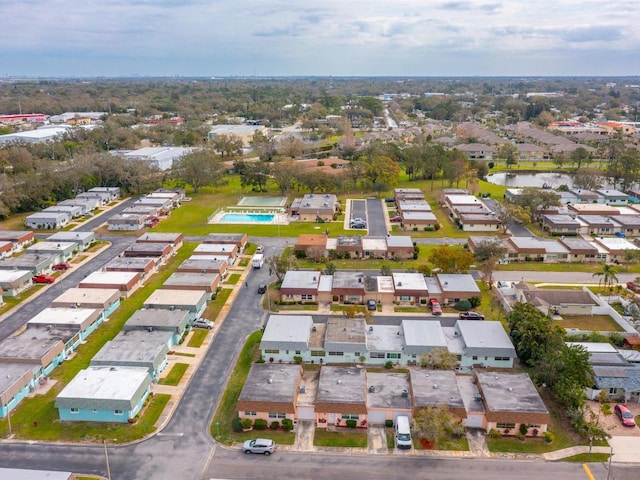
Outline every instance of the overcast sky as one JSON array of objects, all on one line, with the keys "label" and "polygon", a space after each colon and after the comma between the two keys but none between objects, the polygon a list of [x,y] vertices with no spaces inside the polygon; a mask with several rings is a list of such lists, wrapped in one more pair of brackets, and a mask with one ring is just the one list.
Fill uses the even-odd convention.
[{"label": "overcast sky", "polygon": [[427,76],[472,75],[640,75],[640,2],[636,0],[511,0],[507,1],[363,0],[0,0],[0,75],[111,76],[148,75],[221,76],[242,75]]}]

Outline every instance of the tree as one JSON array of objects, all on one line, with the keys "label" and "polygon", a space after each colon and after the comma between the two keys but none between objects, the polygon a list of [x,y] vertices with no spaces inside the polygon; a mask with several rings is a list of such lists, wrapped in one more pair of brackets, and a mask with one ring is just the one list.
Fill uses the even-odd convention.
[{"label": "tree", "polygon": [[334,263],[332,262],[328,262],[325,264],[325,268],[323,272],[324,275],[333,275],[336,271],[337,269]]},{"label": "tree", "polygon": [[419,410],[414,417],[414,429],[417,436],[431,442],[437,443],[442,438],[446,436],[449,432],[453,430],[453,418],[446,405],[440,405],[436,407],[427,407]]},{"label": "tree", "polygon": [[548,349],[545,354],[540,360],[536,368],[536,378],[539,383],[543,383],[552,388],[558,400],[568,407],[574,409],[580,408],[584,402],[584,388],[593,385],[592,376],[593,370],[589,360],[590,355],[584,347],[575,345],[569,346],[563,343],[560,348]]},{"label": "tree", "polygon": [[256,130],[253,134],[250,143],[254,152],[262,161],[267,162],[272,161],[276,153],[275,140],[260,130]]},{"label": "tree", "polygon": [[214,137],[212,141],[215,149],[220,153],[222,157],[229,156],[238,155],[242,153],[243,143],[241,139],[237,136],[233,134],[219,134]]},{"label": "tree", "polygon": [[500,240],[493,238],[488,238],[481,241],[479,241],[476,246],[474,252],[474,256],[476,260],[481,261],[485,261],[490,258],[501,258],[504,254],[506,250],[504,246]]},{"label": "tree", "polygon": [[599,277],[599,286],[603,285],[607,287],[612,288],[614,284],[618,283],[618,279],[616,275],[617,271],[616,266],[604,263],[602,266],[600,271],[593,274],[593,277]]},{"label": "tree", "polygon": [[298,180],[302,171],[299,164],[290,159],[278,161],[272,164],[270,169],[271,173],[271,178],[278,186],[282,195],[287,196],[290,191],[294,188],[295,184]]},{"label": "tree", "polygon": [[498,258],[493,256],[486,258],[482,265],[482,270],[483,280],[491,287],[493,280],[492,276],[496,266],[498,262]]},{"label": "tree", "polygon": [[380,268],[380,275],[383,276],[390,276],[392,275],[392,271],[390,266],[386,264],[383,264]]},{"label": "tree", "polygon": [[304,142],[301,140],[292,136],[287,136],[279,142],[278,148],[278,152],[283,156],[290,157],[292,159],[302,155],[304,152]]},{"label": "tree", "polygon": [[511,203],[498,203],[494,212],[495,216],[501,223],[504,233],[506,234],[508,229],[515,224],[520,223],[526,224],[531,222],[531,217],[525,208],[520,205]]},{"label": "tree", "polygon": [[388,157],[382,156],[373,156],[365,163],[365,176],[370,182],[372,188],[375,188],[376,184],[383,184],[388,188],[396,184],[401,170],[397,162]]},{"label": "tree", "polygon": [[628,148],[619,158],[609,161],[607,168],[607,175],[613,178],[614,182],[620,184],[623,191],[626,191],[634,183],[638,182],[640,179],[640,153],[637,149]]},{"label": "tree", "polygon": [[269,274],[276,276],[278,282],[282,282],[287,271],[296,269],[296,260],[295,256],[289,253],[288,249],[284,249],[280,255],[275,255],[268,258],[267,262],[269,269]]},{"label": "tree", "polygon": [[475,259],[471,253],[459,246],[440,245],[435,248],[430,255],[429,260],[435,266],[440,269],[442,273],[453,273],[466,272],[473,263]]},{"label": "tree", "polygon": [[182,156],[178,161],[175,170],[175,176],[180,179],[191,185],[196,194],[202,186],[212,186],[220,184],[223,176],[223,170],[213,151],[209,149],[200,149]]},{"label": "tree", "polygon": [[561,348],[563,344],[563,331],[558,327],[553,326],[551,318],[545,315],[532,304],[528,303],[517,303],[507,318],[511,336],[519,358],[526,366],[535,366],[542,360],[548,351]]},{"label": "tree", "polygon": [[513,165],[517,165],[517,161],[518,149],[513,144],[509,143],[505,143],[499,147],[499,153],[500,157],[504,159],[507,167],[508,168]]},{"label": "tree", "polygon": [[605,179],[600,170],[589,169],[585,169],[577,172],[573,175],[573,184],[574,188],[588,190],[594,190],[602,188]]},{"label": "tree", "polygon": [[423,368],[434,370],[453,370],[458,364],[458,360],[456,355],[450,352],[445,348],[434,348],[434,349],[421,355],[420,358],[420,363]]},{"label": "tree", "polygon": [[560,202],[559,198],[555,192],[532,187],[525,187],[522,190],[515,203],[525,208],[528,212],[532,220],[537,219],[540,211],[552,206],[560,206]]},{"label": "tree", "polygon": [[582,167],[582,163],[586,162],[590,155],[589,151],[582,147],[578,147],[571,153],[570,157],[573,164],[576,164],[578,170]]},{"label": "tree", "polygon": [[252,186],[259,191],[263,191],[269,178],[270,170],[269,165],[265,162],[259,161],[257,162],[238,162],[241,185],[243,187]]}]

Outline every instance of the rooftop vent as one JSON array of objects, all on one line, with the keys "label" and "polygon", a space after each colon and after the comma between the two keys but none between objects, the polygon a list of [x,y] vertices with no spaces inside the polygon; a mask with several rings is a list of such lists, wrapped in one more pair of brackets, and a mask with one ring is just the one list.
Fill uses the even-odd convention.
[{"label": "rooftop vent", "polygon": [[436,384],[434,384],[433,387],[433,389],[438,389],[438,385]]},{"label": "rooftop vent", "polygon": [[371,393],[375,393],[376,389],[377,388],[373,385],[372,385],[368,388],[368,392]]},{"label": "rooftop vent", "polygon": [[369,332],[373,332],[373,326],[369,326]]},{"label": "rooftop vent", "polygon": [[401,397],[406,398],[408,397],[408,391],[407,389],[403,389],[401,392]]},{"label": "rooftop vent", "polygon": [[482,395],[480,393],[476,393],[474,396],[474,400],[477,402],[483,401],[482,400]]},{"label": "rooftop vent", "polygon": [[306,387],[305,385],[301,385],[299,391],[300,394],[305,394],[306,392]]},{"label": "rooftop vent", "polygon": [[337,384],[341,385],[342,384],[342,380],[340,379],[338,379],[337,382]]},{"label": "rooftop vent", "polygon": [[312,327],[312,332],[316,332],[317,331],[317,327],[315,326]]},{"label": "rooftop vent", "polygon": [[273,380],[270,376],[267,381],[269,383],[267,384],[272,384],[273,382]]}]

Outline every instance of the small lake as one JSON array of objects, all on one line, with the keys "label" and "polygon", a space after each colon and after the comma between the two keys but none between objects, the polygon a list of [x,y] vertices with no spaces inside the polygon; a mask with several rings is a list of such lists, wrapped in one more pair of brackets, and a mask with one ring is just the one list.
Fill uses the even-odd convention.
[{"label": "small lake", "polygon": [[[550,172],[530,173],[503,172],[487,175],[487,181],[494,184],[501,185],[512,188],[531,187],[542,187],[545,185],[550,188],[556,189],[561,185],[566,185],[570,188],[574,187],[572,175],[564,173],[554,173]],[[603,188],[615,188],[610,184],[605,184]]]}]

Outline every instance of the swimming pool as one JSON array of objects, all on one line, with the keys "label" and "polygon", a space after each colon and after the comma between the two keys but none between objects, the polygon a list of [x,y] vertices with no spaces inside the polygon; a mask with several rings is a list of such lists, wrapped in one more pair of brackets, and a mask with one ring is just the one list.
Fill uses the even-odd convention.
[{"label": "swimming pool", "polygon": [[219,223],[273,223],[276,216],[276,214],[257,213],[224,213],[218,220]]}]

